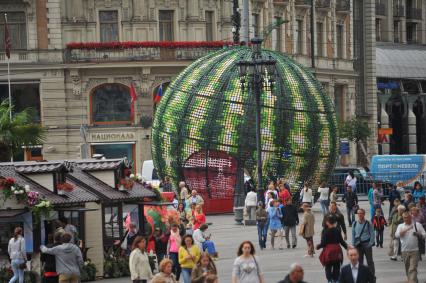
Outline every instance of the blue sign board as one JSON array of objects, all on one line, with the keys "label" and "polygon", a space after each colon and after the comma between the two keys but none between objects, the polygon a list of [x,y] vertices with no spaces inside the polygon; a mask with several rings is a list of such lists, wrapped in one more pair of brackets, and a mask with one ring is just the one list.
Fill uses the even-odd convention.
[{"label": "blue sign board", "polygon": [[350,148],[349,141],[347,140],[341,140],[340,143],[339,150],[339,154],[342,155],[348,155],[350,152]]},{"label": "blue sign board", "polygon": [[377,84],[377,88],[380,89],[399,89],[400,87],[398,82],[390,82],[384,83],[378,82]]},{"label": "blue sign board", "polygon": [[424,174],[426,163],[426,155],[377,155],[373,156],[370,169],[372,175],[374,179],[379,180],[387,181],[395,184],[399,181],[403,181],[404,186],[411,185],[416,181],[420,180]]}]

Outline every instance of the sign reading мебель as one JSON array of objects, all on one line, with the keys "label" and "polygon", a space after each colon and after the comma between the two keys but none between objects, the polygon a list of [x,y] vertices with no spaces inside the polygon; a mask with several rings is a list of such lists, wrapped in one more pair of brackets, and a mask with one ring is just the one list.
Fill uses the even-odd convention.
[{"label": "sign reading \u043c\u0435\u0431\u0435\u043b\u044c", "polygon": [[406,187],[407,185],[411,186],[415,181],[419,181],[423,182],[426,166],[426,155],[377,155],[373,156],[370,169],[373,176],[375,180],[381,180],[390,182],[395,185],[398,181],[402,181]]},{"label": "sign reading \u043c\u0435\u0431\u0435\u043b\u044c", "polygon": [[135,141],[136,139],[136,134],[132,132],[118,132],[114,133],[90,133],[89,136],[90,142],[110,142],[129,141]]}]

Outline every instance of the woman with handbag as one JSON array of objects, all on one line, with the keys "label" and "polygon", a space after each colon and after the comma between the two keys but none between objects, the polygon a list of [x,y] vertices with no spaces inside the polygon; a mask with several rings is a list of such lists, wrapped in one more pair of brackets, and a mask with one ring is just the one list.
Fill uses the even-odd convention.
[{"label": "woman with handbag", "polygon": [[249,241],[245,241],[240,244],[237,254],[239,256],[235,259],[233,267],[232,278],[232,283],[265,283],[264,277],[257,259],[255,256],[255,249],[253,244]]},{"label": "woman with handbag", "polygon": [[27,255],[26,256],[25,240],[22,235],[23,231],[21,227],[16,227],[14,230],[14,236],[10,240],[8,246],[8,253],[11,260],[11,265],[13,273],[13,277],[10,279],[9,283],[13,283],[17,282],[22,283],[24,282],[24,271],[26,267]]},{"label": "woman with handbag", "polygon": [[343,253],[341,247],[342,245],[345,249],[349,249],[347,243],[343,240],[341,232],[337,227],[337,221],[335,216],[330,216],[326,218],[326,228],[322,231],[321,243],[316,246],[317,250],[322,248],[323,249],[320,256],[321,265],[325,266],[326,277],[329,283],[331,282],[335,282],[339,279],[340,273],[340,268],[343,261]]},{"label": "woman with handbag", "polygon": [[313,257],[314,253],[314,245],[313,240],[314,232],[315,218],[313,213],[312,213],[310,205],[305,203],[302,207],[303,207],[304,212],[302,222],[300,226],[299,227],[299,235],[303,237],[306,240],[308,248],[305,257],[309,257],[307,256]]}]

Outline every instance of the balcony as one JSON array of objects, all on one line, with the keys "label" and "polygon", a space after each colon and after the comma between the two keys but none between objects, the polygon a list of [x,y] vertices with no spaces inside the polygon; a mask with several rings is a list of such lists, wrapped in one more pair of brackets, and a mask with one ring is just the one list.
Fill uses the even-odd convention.
[{"label": "balcony", "polygon": [[386,4],[384,3],[376,2],[376,15],[382,16],[386,16]]},{"label": "balcony", "polygon": [[416,8],[407,8],[406,18],[408,19],[417,20],[421,20],[422,18],[422,9]]},{"label": "balcony", "polygon": [[231,43],[225,42],[121,42],[114,42],[112,43],[72,43],[67,45],[64,58],[66,63],[94,62],[98,63],[102,62],[133,61],[167,61],[194,60],[204,56],[211,52],[219,50]]},{"label": "balcony", "polygon": [[322,9],[327,9],[325,10],[331,9],[331,0],[316,0],[315,3],[316,8],[321,10]]},{"label": "balcony", "polygon": [[393,16],[396,17],[404,17],[405,15],[405,11],[404,6],[400,5],[394,5],[393,8]]},{"label": "balcony", "polygon": [[350,13],[350,0],[337,0],[336,5],[336,12],[339,13]]},{"label": "balcony", "polygon": [[[12,49],[11,52],[9,62],[12,64],[25,64],[46,63],[61,63],[63,60],[63,55],[61,50],[16,50]],[[0,64],[7,63],[8,59],[5,52],[2,49],[0,52]]]}]

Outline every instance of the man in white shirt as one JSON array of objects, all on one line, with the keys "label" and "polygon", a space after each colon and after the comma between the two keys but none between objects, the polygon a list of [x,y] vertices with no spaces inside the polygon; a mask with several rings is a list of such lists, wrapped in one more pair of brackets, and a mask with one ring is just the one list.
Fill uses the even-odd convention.
[{"label": "man in white shirt", "polygon": [[256,220],[256,216],[257,200],[257,195],[255,191],[253,190],[251,190],[247,195],[245,199],[245,206],[247,213],[248,217],[249,215],[249,220]]},{"label": "man in white shirt", "polygon": [[422,225],[413,221],[412,222],[412,217],[408,212],[404,212],[403,217],[404,223],[400,224],[397,228],[395,235],[395,237],[400,239],[401,245],[401,250],[402,256],[404,263],[407,277],[409,283],[418,283],[417,270],[419,258],[419,238],[426,238],[426,233]]}]

